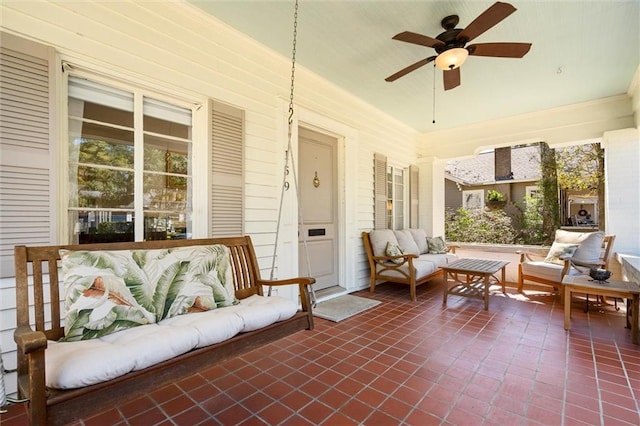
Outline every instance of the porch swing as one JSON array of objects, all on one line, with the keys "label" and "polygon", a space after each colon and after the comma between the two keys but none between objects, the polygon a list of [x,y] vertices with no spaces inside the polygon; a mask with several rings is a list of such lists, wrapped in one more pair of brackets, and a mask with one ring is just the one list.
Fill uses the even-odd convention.
[{"label": "porch swing", "polygon": [[[285,160],[278,213],[278,215],[270,275],[270,280],[275,280],[275,275],[276,259],[278,246],[280,229],[285,191],[290,190],[290,185],[287,178],[291,170],[294,185],[298,210],[298,223],[300,227],[304,227],[304,222],[300,200],[301,196],[297,178],[296,166],[292,150],[292,132],[294,112],[294,97],[295,75],[298,13],[298,0],[295,0],[292,45],[290,89],[288,111],[287,148],[285,152]],[[302,232],[302,240],[307,271],[311,273],[306,234]],[[317,300],[313,285],[309,285],[309,298],[314,309],[317,304]],[[271,296],[272,291],[272,287],[268,287],[268,296]],[[291,169],[288,164],[291,163]]]}]

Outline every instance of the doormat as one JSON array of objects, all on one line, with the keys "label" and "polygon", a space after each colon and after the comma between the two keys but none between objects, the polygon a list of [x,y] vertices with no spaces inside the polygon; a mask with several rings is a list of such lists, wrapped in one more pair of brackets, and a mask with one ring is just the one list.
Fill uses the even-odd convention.
[{"label": "doormat", "polygon": [[339,322],[350,317],[365,311],[376,306],[381,303],[380,301],[352,295],[344,295],[329,300],[318,303],[316,307],[313,310],[313,315],[325,319],[335,322]]}]

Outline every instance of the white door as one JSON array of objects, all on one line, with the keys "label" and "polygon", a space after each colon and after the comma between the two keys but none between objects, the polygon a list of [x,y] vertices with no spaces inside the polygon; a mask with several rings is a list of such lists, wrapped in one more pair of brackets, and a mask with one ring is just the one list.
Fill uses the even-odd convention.
[{"label": "white door", "polygon": [[298,184],[300,189],[300,201],[301,217],[299,227],[299,271],[302,276],[310,276],[316,278],[315,291],[339,285],[338,278],[338,272],[337,200],[336,194],[337,180],[337,139],[333,137],[303,128],[299,128]]}]

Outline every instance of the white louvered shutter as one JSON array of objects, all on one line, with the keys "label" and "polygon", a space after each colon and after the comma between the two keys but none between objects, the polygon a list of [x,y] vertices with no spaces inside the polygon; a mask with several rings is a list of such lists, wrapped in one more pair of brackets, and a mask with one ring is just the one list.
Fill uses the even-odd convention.
[{"label": "white louvered shutter", "polygon": [[49,76],[51,51],[48,47],[1,32],[2,44],[0,48],[0,277],[14,276],[13,249],[14,245],[45,245],[53,243],[53,219],[55,186],[51,178],[51,158],[50,145],[52,138],[50,122],[51,105]]},{"label": "white louvered shutter", "polygon": [[211,157],[210,230],[210,237],[235,236],[243,235],[244,189],[244,111],[235,108],[215,101],[211,101]]},{"label": "white louvered shutter", "polygon": [[375,152],[374,157],[374,229],[387,229],[387,157],[383,155]]}]

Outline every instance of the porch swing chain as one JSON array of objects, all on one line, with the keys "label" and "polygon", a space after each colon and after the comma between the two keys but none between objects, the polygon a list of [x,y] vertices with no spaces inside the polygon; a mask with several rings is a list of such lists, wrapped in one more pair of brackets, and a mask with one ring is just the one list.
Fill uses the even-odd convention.
[{"label": "porch swing chain", "polygon": [[[285,161],[278,214],[275,243],[270,276],[271,281],[274,279],[276,257],[278,245],[281,219],[283,207],[284,196],[284,192],[290,188],[286,180],[289,173],[289,161],[291,161],[291,169],[298,202],[298,218],[300,227],[304,226],[302,211],[301,207],[299,203],[300,197],[300,193],[297,179],[295,163],[292,153],[292,133],[294,110],[294,102],[295,70],[296,54],[297,32],[298,8],[298,0],[295,1],[294,16],[292,54],[291,77],[290,93],[288,111],[288,138],[287,149],[285,153]],[[306,236],[303,232],[302,238],[306,259],[307,271],[310,271],[310,263],[308,253]],[[316,307],[316,298],[313,286],[309,286],[309,296],[313,306]],[[268,296],[271,296],[272,288],[270,285],[268,291]]]}]

